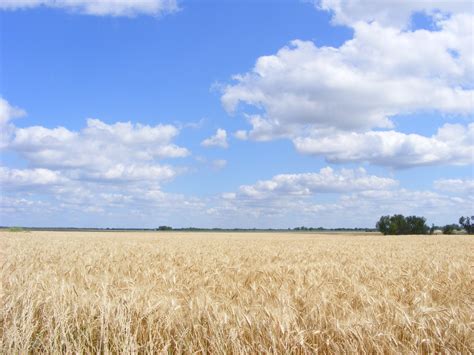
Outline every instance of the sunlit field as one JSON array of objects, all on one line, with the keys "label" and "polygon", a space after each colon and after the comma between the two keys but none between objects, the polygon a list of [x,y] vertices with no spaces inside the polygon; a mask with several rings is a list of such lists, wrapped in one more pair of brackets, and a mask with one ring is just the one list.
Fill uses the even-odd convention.
[{"label": "sunlit field", "polygon": [[60,232],[5,232],[0,232],[1,288],[1,354],[35,352],[60,353],[154,353],[158,352],[241,353],[269,352],[273,353],[414,352],[470,353],[474,348],[474,238],[470,236],[397,236],[334,234],[286,233]]}]

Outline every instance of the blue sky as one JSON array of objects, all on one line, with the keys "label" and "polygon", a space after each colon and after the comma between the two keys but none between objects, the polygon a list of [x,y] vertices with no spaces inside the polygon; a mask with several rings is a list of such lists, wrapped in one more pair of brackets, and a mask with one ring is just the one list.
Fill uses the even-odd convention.
[{"label": "blue sky", "polygon": [[29,1],[6,1],[0,8],[0,62],[1,186],[0,225],[123,227],[153,227],[159,225],[217,227],[373,226],[380,215],[396,213],[425,215],[430,223],[452,223],[461,215],[473,214],[473,57],[472,8],[468,2],[451,4],[427,1],[415,4],[403,0],[396,6],[389,2],[301,1],[216,2],[144,0],[140,2],[74,1]]}]

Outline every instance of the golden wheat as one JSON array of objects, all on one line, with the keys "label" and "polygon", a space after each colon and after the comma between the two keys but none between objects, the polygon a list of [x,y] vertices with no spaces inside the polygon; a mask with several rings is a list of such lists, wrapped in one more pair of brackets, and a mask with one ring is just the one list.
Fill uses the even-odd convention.
[{"label": "golden wheat", "polygon": [[349,352],[406,353],[417,352],[470,353],[474,348],[473,255],[474,238],[467,236],[420,236],[386,237],[378,235],[327,235],[279,233],[159,233],[0,232],[1,264],[1,353],[163,353],[242,353],[345,353]]}]

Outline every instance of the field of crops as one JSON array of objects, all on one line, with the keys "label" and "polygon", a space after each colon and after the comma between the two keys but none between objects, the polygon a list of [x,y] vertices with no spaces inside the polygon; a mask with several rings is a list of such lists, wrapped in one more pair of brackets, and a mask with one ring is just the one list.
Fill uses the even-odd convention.
[{"label": "field of crops", "polygon": [[150,352],[254,353],[259,352],[296,353],[389,352],[455,352],[468,353],[474,349],[474,238],[469,236],[399,236],[291,233],[231,233],[19,232],[0,232],[1,290],[0,354],[35,352],[62,353]]}]

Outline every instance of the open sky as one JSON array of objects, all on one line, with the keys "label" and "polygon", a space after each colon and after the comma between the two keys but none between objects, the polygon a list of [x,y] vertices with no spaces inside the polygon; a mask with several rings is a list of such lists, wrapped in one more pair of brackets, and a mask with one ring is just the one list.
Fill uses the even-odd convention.
[{"label": "open sky", "polygon": [[461,215],[474,215],[474,33],[474,11],[471,1],[259,0],[255,1],[179,0],[4,0],[0,2],[0,225],[102,227],[155,227],[160,225],[207,227],[373,227],[381,214],[425,215],[429,224],[456,223]]}]

